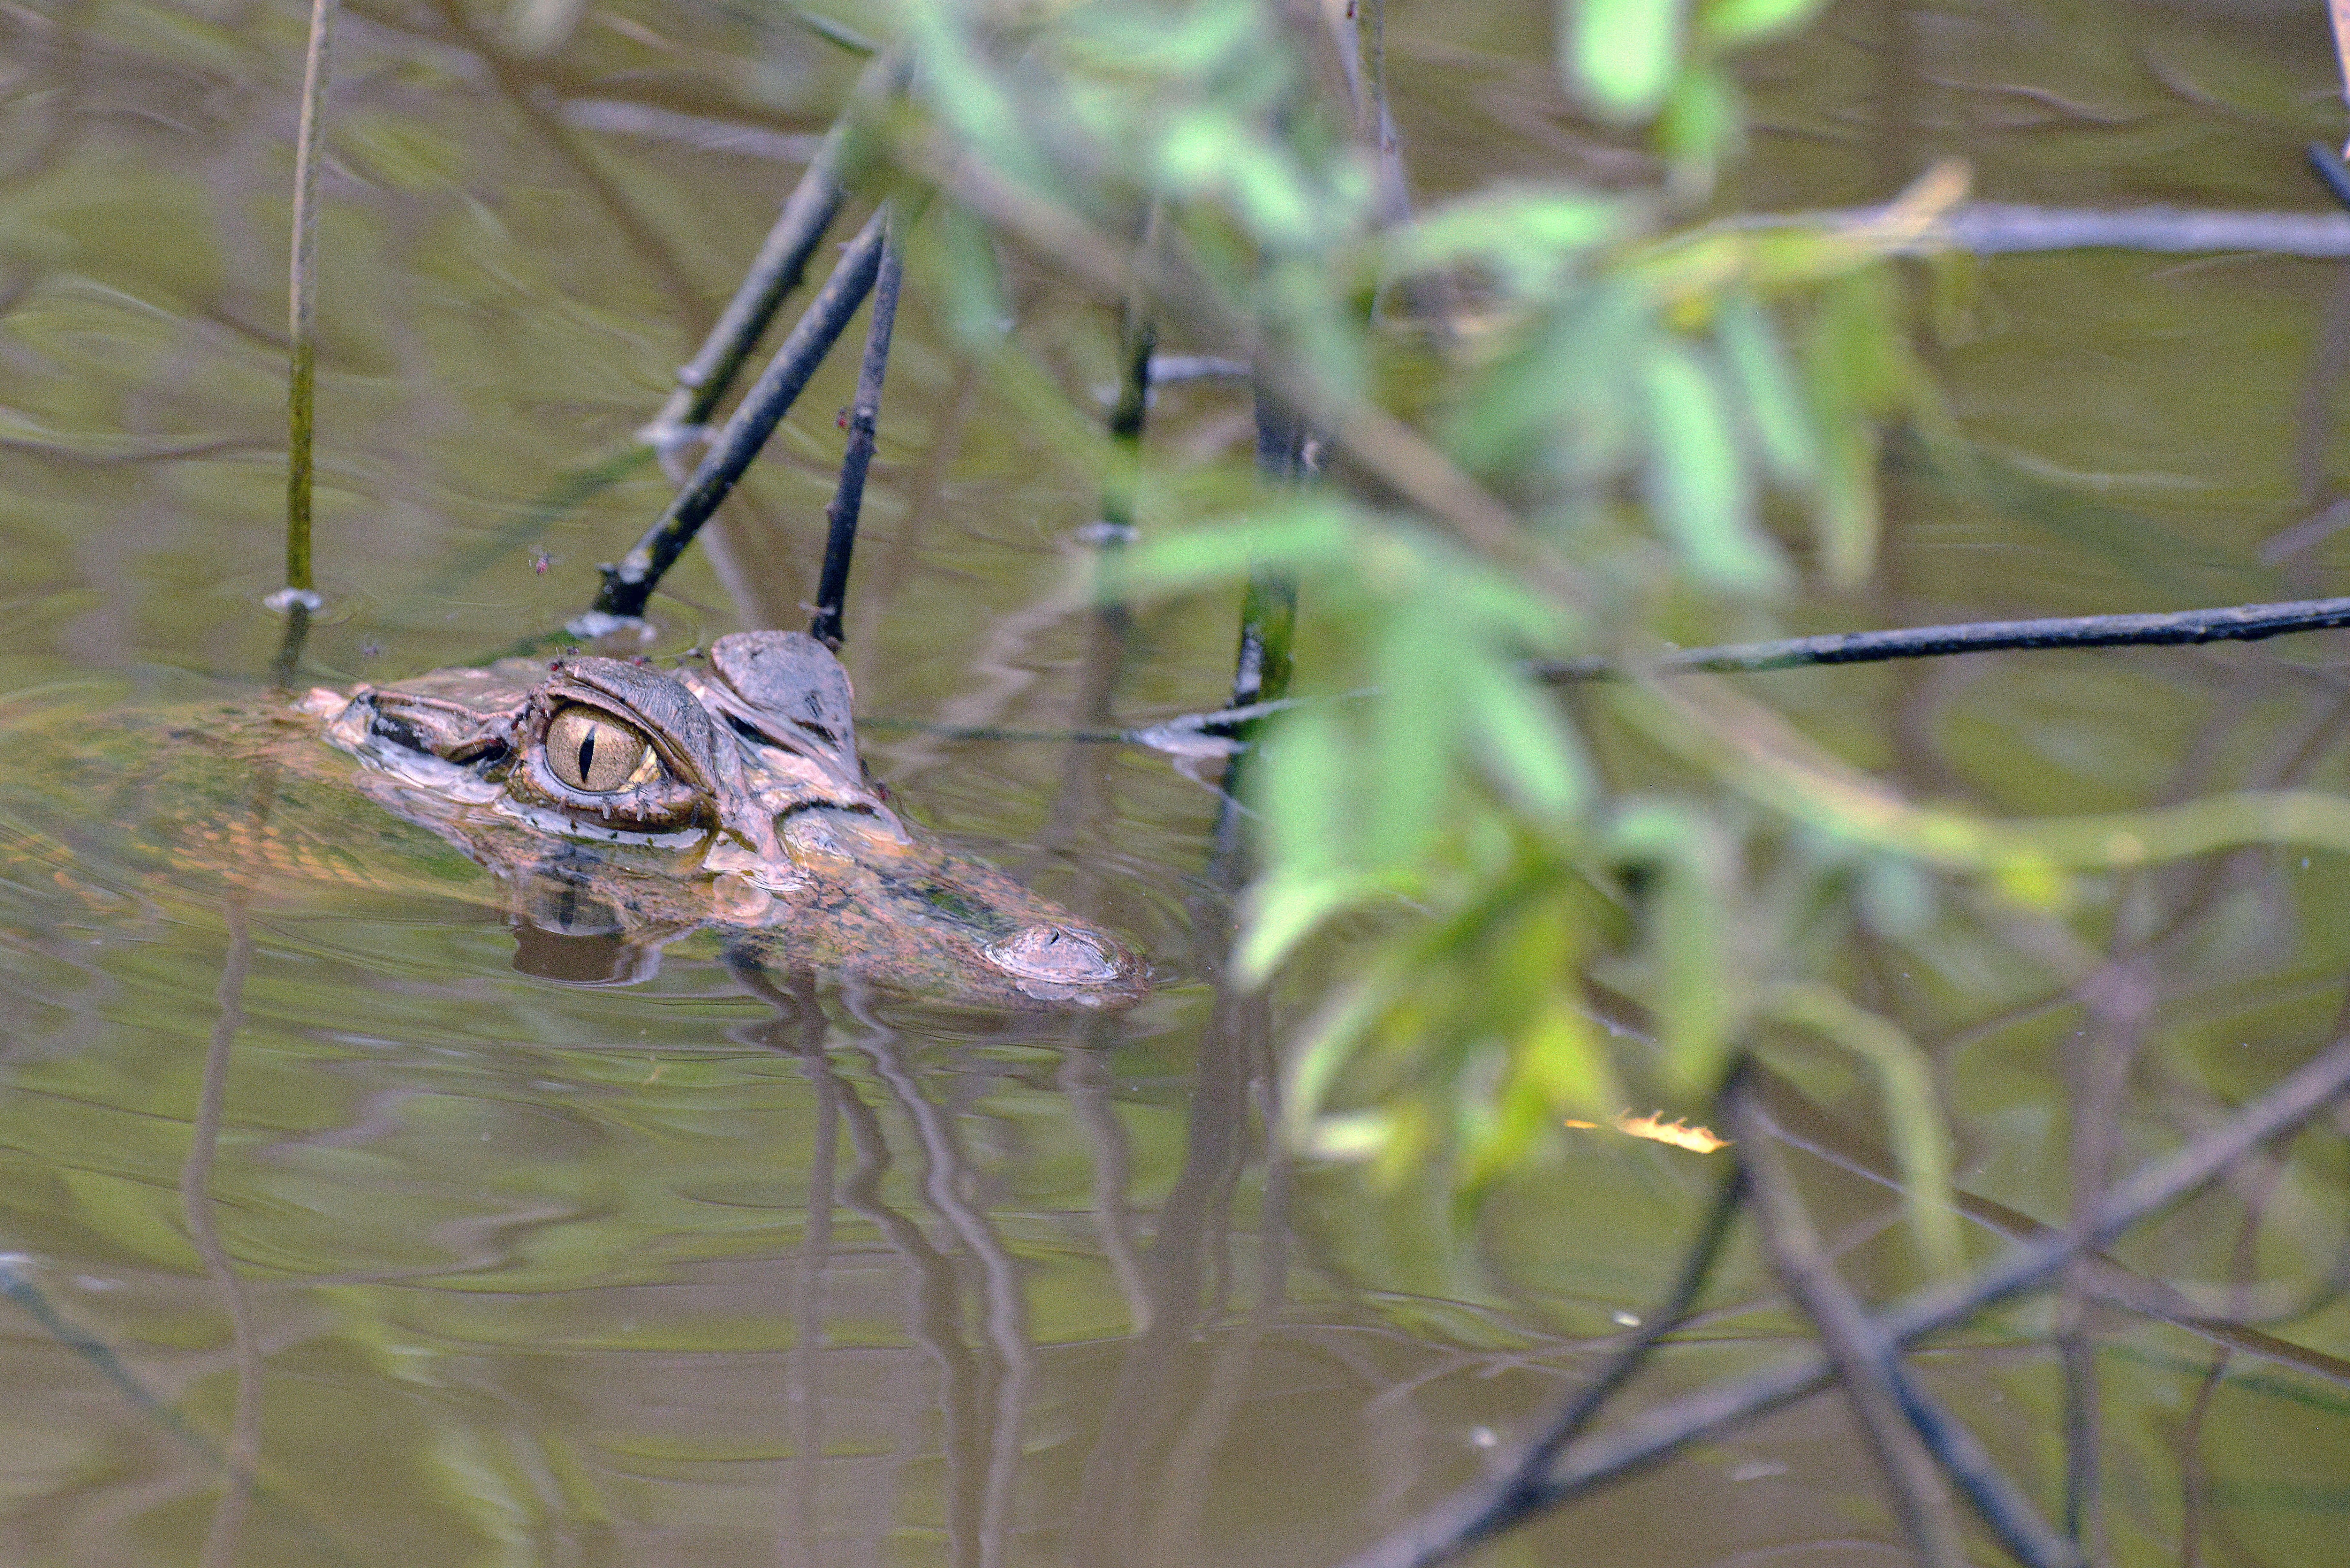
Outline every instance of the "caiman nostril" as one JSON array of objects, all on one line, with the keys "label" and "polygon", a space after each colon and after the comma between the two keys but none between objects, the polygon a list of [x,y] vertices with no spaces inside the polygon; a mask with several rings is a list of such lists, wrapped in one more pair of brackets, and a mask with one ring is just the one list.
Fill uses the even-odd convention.
[{"label": "caiman nostril", "polygon": [[1062,984],[1097,983],[1119,979],[1121,970],[1115,955],[1094,938],[1070,928],[1055,925],[1031,926],[1012,938],[982,949],[985,958],[1009,973],[1024,978]]}]

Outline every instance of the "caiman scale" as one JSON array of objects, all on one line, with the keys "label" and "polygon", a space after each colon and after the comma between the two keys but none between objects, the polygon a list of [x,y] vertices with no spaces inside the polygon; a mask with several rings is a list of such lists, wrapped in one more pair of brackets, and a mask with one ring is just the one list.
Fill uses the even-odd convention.
[{"label": "caiman scale", "polygon": [[803,633],[734,633],[676,668],[585,655],[456,668],[345,693],[317,688],[296,704],[227,703],[80,719],[75,744],[42,745],[37,725],[10,724],[21,759],[39,753],[47,824],[0,815],[0,830],[58,857],[208,871],[251,890],[322,882],[494,899],[523,940],[517,966],[573,979],[616,981],[650,974],[664,946],[697,932],[712,932],[730,959],[776,970],[816,970],[902,994],[967,1004],[1032,1010],[1125,1007],[1148,991],[1144,962],[1118,939],[1040,898],[992,867],[936,843],[906,820],[867,774],[858,753],[847,677],[825,645]]}]

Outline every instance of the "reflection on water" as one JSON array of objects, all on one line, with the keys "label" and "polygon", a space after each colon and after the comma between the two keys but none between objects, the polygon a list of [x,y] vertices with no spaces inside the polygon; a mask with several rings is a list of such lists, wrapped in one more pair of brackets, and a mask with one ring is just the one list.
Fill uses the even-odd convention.
[{"label": "reflection on water", "polygon": [[[909,736],[877,759],[910,808],[1152,952],[1166,984],[1131,1014],[1072,1020],[948,1012],[673,950],[655,967],[579,921],[509,926],[462,863],[384,875],[398,847],[352,850],[355,877],[239,875],[268,780],[157,803],[112,759],[62,806],[15,746],[0,813],[0,1559],[21,1563],[1284,1563],[1333,1561],[1463,1480],[1594,1365],[1666,1284],[1720,1158],[1580,1134],[1450,1245],[1438,1199],[1269,1151],[1275,1041],[1311,992],[1245,999],[1213,983],[1227,916],[1206,864],[1212,801],[1154,758]],[[345,22],[326,172],[319,554],[336,604],[312,645],[323,678],[412,674],[560,622],[664,496],[650,468],[615,461],[749,254],[856,62],[742,7],[367,3]],[[124,719],[265,668],[280,485],[280,273],[299,18],[235,0],[87,0],[0,12],[1,718],[81,721],[95,758],[190,743]],[[1972,489],[1906,469],[1875,621],[2228,602],[2331,581],[2343,415],[2339,268],[2107,254],[2019,260],[1921,279],[1956,414],[1983,456]],[[2315,14],[1855,0],[1757,70],[1758,151],[1735,200],[1790,208],[1879,199],[1933,156],[1965,151],[1998,199],[2306,206],[2292,149],[2339,128]],[[2306,1311],[2308,1277],[2337,1246],[2341,1154],[2313,1134],[2262,1179],[2125,1249],[2112,1279],[2072,1303],[2063,1353],[2098,1394],[2103,1531],[2115,1562],[2324,1562],[2350,1501],[2350,1317]],[[2330,1027],[2345,968],[2339,868],[2245,857],[2143,877],[2123,901],[2114,981],[2071,986],[2078,944],[2033,965],[1986,937],[1971,970],[1910,974],[1890,950],[1856,953],[1854,982],[1935,1047],[1964,1117],[1968,1214],[1987,1239],[2063,1218],[2070,1181],[2049,1064],[2119,1040],[2137,1064],[2123,1161],[2272,1079]],[[1014,414],[1023,389],[958,350],[919,286],[900,324],[848,649],[869,711],[1037,727],[1200,707],[1229,681],[1229,618],[1178,605],[1106,630],[1059,592],[1096,478]],[[2024,811],[2134,803],[2246,781],[2341,785],[2350,697],[2329,638],[2271,648],[1784,675],[1776,690],[1819,735],[1924,794]],[[1816,1399],[1577,1509],[1495,1560],[1856,1564],[1900,1555],[1840,1407]],[[1396,4],[1388,40],[1422,197],[1503,172],[1625,181],[1638,166],[1573,129],[1542,58],[1547,5]],[[833,366],[724,522],[725,573],[691,561],[660,607],[669,648],[803,614],[849,371]],[[1909,1282],[1866,1095],[1827,1064],[1773,1096],[1851,1279],[1876,1294]],[[2043,1500],[2064,1489],[2056,1357],[2037,1307],[1920,1356],[1921,1375]],[[1636,1399],[1757,1366],[1794,1331],[1742,1253]],[[1080,406],[1115,375],[1115,324],[1015,274],[1016,339]],[[1232,389],[1195,384],[1162,395],[1151,439],[1188,461],[1246,448]],[[551,519],[538,498],[601,462],[622,477]],[[215,826],[159,857],[150,826]]]}]

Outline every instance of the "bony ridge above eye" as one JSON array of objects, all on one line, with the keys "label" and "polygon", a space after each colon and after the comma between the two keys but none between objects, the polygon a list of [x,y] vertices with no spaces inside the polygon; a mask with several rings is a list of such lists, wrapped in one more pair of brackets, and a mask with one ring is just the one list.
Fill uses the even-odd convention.
[{"label": "bony ridge above eye", "polygon": [[571,703],[558,710],[550,721],[544,742],[548,770],[564,786],[588,794],[609,794],[657,779],[663,770],[645,734],[609,713],[586,704]]}]

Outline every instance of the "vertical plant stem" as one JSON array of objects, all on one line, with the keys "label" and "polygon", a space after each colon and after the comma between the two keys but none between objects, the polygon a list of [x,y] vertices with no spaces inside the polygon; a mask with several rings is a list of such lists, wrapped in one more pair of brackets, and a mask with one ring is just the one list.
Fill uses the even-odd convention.
[{"label": "vertical plant stem", "polygon": [[281,689],[290,685],[306,643],[312,613],[321,605],[313,585],[312,542],[313,452],[315,398],[317,161],[333,31],[339,0],[313,0],[297,135],[289,280],[289,441],[286,501],[286,584],[269,602],[286,616],[286,629],[273,667],[274,683]]},{"label": "vertical plant stem", "polygon": [[827,545],[817,586],[810,634],[836,651],[843,642],[843,610],[867,477],[875,450],[878,419],[900,285],[901,254],[885,217],[882,250],[872,287],[868,332],[848,422],[847,437],[836,495],[827,510],[828,526]]},{"label": "vertical plant stem", "polygon": [[[1252,572],[1243,603],[1239,649],[1229,707],[1240,708],[1281,699],[1286,694],[1291,674],[1291,643],[1296,607],[1295,583],[1284,575],[1259,569]],[[1314,442],[1304,419],[1283,403],[1261,381],[1256,393],[1256,466],[1270,488],[1294,489],[1312,476]],[[1234,787],[1246,751],[1236,753],[1227,769],[1225,784],[1228,794]],[[1244,742],[1252,738],[1257,723],[1252,721],[1234,727],[1235,737]]]}]

